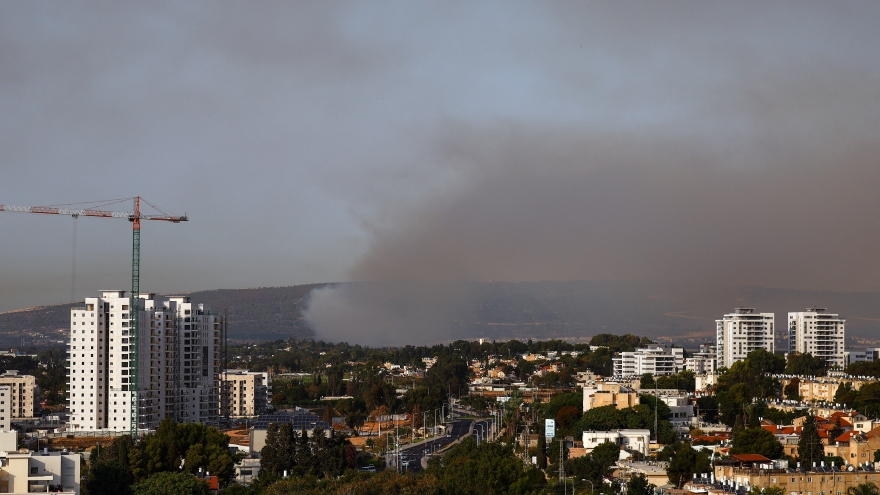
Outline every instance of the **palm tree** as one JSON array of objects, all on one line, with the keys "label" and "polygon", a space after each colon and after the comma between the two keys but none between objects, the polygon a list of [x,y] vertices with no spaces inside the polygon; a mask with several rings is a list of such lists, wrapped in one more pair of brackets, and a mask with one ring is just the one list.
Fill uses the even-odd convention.
[{"label": "palm tree", "polygon": [[875,483],[871,482],[866,482],[856,485],[857,486],[852,486],[847,489],[847,495],[880,495],[880,489]]}]

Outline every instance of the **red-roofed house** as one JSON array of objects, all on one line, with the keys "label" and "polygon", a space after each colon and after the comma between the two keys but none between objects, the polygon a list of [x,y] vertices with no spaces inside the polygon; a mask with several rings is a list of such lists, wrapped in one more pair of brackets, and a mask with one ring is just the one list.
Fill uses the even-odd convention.
[{"label": "red-roofed house", "polygon": [[219,480],[217,476],[206,476],[202,478],[208,485],[209,490],[212,495],[217,495],[219,492]]},{"label": "red-roofed house", "polygon": [[773,468],[773,461],[770,459],[758,454],[734,454],[729,457],[730,459],[738,464],[742,468],[771,469]]},{"label": "red-roofed house", "polygon": [[858,465],[867,462],[873,462],[875,450],[880,450],[880,436],[870,436],[858,432],[854,430],[850,430],[837,437],[830,445],[825,446],[825,454],[829,456],[838,456],[842,458],[849,464]]}]

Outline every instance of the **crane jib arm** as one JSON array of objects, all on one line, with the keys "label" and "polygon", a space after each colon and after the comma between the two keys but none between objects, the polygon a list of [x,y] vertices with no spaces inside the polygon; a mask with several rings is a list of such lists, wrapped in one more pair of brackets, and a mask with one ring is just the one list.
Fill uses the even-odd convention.
[{"label": "crane jib arm", "polygon": [[[51,214],[79,216],[127,219],[133,221],[135,217],[134,213],[91,209],[72,209],[55,207],[35,206],[26,207],[0,204],[0,211],[28,213]],[[144,215],[142,213],[138,218],[146,220],[154,220],[169,221],[175,223],[188,221],[187,215],[178,216]]]}]

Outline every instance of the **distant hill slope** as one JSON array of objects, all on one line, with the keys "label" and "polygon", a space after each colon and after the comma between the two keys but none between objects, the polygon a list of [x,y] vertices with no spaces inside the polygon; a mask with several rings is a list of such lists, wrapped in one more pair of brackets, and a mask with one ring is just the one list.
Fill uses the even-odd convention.
[{"label": "distant hill slope", "polygon": [[[847,293],[757,288],[670,289],[659,284],[595,282],[541,282],[517,283],[488,282],[462,284],[462,290],[468,293],[468,307],[452,318],[454,323],[447,336],[450,340],[460,338],[466,339],[555,338],[582,339],[601,333],[630,333],[691,346],[714,341],[715,319],[737,307],[752,307],[761,312],[775,312],[778,338],[782,338],[788,311],[797,311],[816,305],[847,318],[847,340],[868,343],[880,338],[880,293]],[[252,341],[316,337],[303,317],[310,292],[328,284],[246,289],[225,289],[188,293],[194,302],[206,303],[216,314],[229,314],[229,338],[234,341]],[[70,305],[55,305],[0,314],[0,348],[66,343]]]}]

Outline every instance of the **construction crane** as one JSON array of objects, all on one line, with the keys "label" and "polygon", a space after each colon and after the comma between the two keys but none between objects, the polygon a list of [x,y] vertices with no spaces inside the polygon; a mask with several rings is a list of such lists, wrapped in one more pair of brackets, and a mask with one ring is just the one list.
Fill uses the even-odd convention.
[{"label": "construction crane", "polygon": [[[133,383],[129,384],[131,396],[131,434],[137,440],[138,436],[139,396],[140,300],[139,294],[140,264],[140,238],[141,220],[156,220],[177,223],[188,221],[187,215],[172,217],[139,196],[132,198],[100,201],[88,203],[93,204],[101,203],[98,209],[107,205],[132,200],[134,207],[134,212],[122,212],[97,209],[83,209],[66,208],[73,205],[23,207],[0,204],[0,211],[43,214],[69,215],[75,218],[80,216],[106,218],[120,218],[129,220],[132,224],[132,275],[130,299],[130,328],[134,328],[134,339],[129,339],[130,361]],[[141,200],[162,214],[159,215],[146,215],[141,213]]]}]

